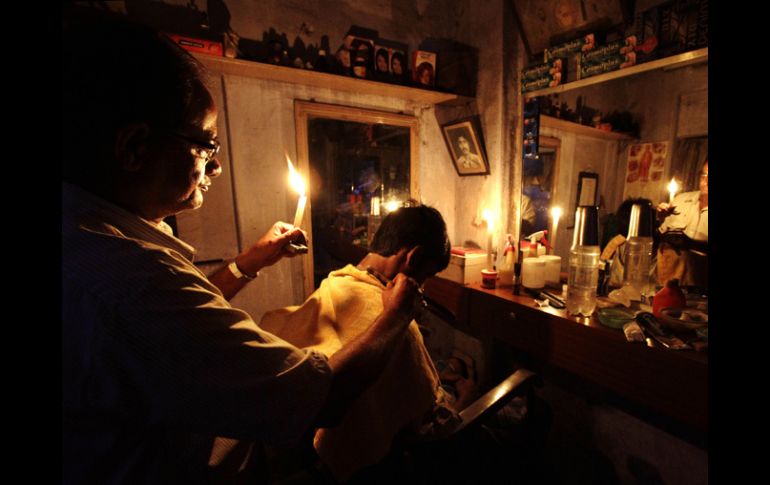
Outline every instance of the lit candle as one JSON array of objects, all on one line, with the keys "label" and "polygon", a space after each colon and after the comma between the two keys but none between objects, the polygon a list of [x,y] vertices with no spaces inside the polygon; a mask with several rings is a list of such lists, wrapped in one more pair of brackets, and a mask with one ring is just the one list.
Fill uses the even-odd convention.
[{"label": "lit candle", "polygon": [[397,210],[401,205],[401,202],[397,200],[393,199],[391,199],[385,203],[385,208],[387,212],[393,212]]},{"label": "lit candle", "polygon": [[305,191],[305,183],[301,176],[294,168],[294,167],[287,153],[286,157],[289,168],[289,180],[291,187],[300,195],[293,224],[295,227],[299,227],[302,221],[307,198]]},{"label": "lit candle", "polygon": [[669,196],[669,204],[672,204],[676,193],[678,190],[678,185],[675,179],[673,177],[667,187],[668,188]]},{"label": "lit candle", "polygon": [[488,233],[488,248],[486,268],[488,270],[493,270],[493,229],[493,217],[491,211],[487,209],[484,209],[482,215],[486,222],[487,229]]},{"label": "lit candle", "polygon": [[556,206],[551,209],[552,223],[553,224],[551,236],[551,250],[552,254],[555,254],[555,246],[557,239],[557,233],[559,221],[562,211],[560,207]]}]

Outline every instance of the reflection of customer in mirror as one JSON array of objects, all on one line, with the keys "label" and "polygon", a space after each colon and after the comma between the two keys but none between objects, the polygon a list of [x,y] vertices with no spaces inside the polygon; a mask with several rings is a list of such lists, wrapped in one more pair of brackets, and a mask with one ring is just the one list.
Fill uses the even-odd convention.
[{"label": "reflection of customer in mirror", "polygon": [[471,146],[469,140],[463,135],[459,135],[456,141],[457,150],[460,155],[458,158],[458,165],[460,168],[471,169],[482,168],[482,161],[479,155],[471,152]]}]

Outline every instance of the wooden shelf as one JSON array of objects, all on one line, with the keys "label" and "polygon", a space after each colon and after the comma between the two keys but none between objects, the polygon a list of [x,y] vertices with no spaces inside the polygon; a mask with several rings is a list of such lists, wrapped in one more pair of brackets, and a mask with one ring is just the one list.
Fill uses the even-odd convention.
[{"label": "wooden shelf", "polygon": [[602,130],[593,127],[572,122],[545,115],[540,115],[540,126],[552,128],[584,136],[592,137],[615,141],[626,140],[634,140],[637,138],[621,133]]},{"label": "wooden shelf", "polygon": [[637,74],[658,69],[668,70],[693,64],[708,63],[708,47],[636,65],[631,67],[610,72],[575,81],[549,88],[523,93],[526,98],[530,98],[544,95],[564,92]]},{"label": "wooden shelf", "polygon": [[244,60],[194,53],[195,57],[211,70],[217,72],[261,79],[364,94],[394,97],[403,99],[422,104],[464,104],[472,100],[460,95],[385,83],[338,75]]}]

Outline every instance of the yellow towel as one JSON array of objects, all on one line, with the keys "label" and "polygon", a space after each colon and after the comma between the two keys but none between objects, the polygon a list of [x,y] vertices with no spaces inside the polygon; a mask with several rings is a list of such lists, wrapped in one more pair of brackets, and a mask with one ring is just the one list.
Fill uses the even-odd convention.
[{"label": "yellow towel", "polygon": [[[406,337],[399,343],[382,374],[356,401],[337,427],[316,430],[314,448],[338,481],[345,481],[361,468],[378,462],[387,454],[394,436],[405,426],[418,424],[431,412],[435,402],[441,394],[439,378],[414,320],[409,326]],[[300,306],[289,307],[264,314],[260,326],[297,346],[314,348],[330,356],[370,326],[382,311],[381,296],[383,285],[365,271],[349,265],[344,268],[331,272],[318,289]]]}]

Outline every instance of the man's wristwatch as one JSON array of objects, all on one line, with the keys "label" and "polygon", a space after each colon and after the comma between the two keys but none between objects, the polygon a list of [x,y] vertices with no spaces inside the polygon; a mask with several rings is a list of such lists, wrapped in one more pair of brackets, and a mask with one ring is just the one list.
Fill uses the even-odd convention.
[{"label": "man's wristwatch", "polygon": [[234,259],[227,267],[230,272],[238,279],[253,280],[259,276],[259,271],[253,276],[247,274],[241,271],[238,267]]}]

